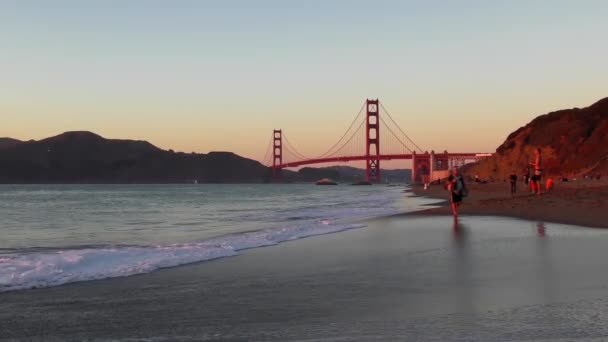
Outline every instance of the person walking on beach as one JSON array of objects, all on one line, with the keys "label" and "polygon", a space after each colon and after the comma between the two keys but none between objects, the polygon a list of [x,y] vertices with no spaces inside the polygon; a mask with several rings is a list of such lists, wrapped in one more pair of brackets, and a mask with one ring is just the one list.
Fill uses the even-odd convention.
[{"label": "person walking on beach", "polygon": [[467,195],[466,185],[465,185],[463,176],[459,173],[459,169],[455,166],[453,169],[452,175],[448,178],[447,185],[447,189],[450,195],[450,202],[453,214],[455,221],[458,217],[458,208],[462,203],[463,197]]},{"label": "person walking on beach", "polygon": [[516,172],[512,172],[510,176],[509,175],[510,185],[511,194],[513,197],[516,193],[516,191],[517,175],[514,173]]},{"label": "person walking on beach", "polygon": [[541,195],[541,186],[542,166],[541,151],[538,147],[535,151],[535,158],[534,162],[530,162],[530,165],[534,167],[534,173],[532,177],[532,181],[534,182],[534,186],[533,187],[534,191],[537,195]]},{"label": "person walking on beach", "polygon": [[448,190],[449,187],[454,178],[453,175],[451,168],[449,171],[448,169],[448,177],[446,179],[445,183],[443,185],[444,189],[447,190]]}]

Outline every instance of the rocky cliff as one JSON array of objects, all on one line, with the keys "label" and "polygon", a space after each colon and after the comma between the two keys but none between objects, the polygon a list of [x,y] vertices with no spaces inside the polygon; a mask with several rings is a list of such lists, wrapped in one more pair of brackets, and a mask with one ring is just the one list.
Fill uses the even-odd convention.
[{"label": "rocky cliff", "polygon": [[541,148],[543,160],[543,168],[546,175],[557,176],[577,176],[587,174],[595,175],[608,173],[608,98],[605,98],[588,107],[560,110],[539,116],[526,125],[518,129],[509,135],[503,144],[498,147],[494,156],[467,167],[466,172],[471,175],[476,173],[483,177],[494,177],[503,178],[513,171],[519,174],[523,173],[529,161],[533,159],[535,148]]}]

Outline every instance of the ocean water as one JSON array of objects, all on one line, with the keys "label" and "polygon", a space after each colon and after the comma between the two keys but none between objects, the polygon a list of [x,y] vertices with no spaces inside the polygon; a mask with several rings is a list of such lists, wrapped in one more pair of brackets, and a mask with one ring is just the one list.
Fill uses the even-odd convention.
[{"label": "ocean water", "polygon": [[21,289],[54,286],[73,282],[141,274],[163,268],[236,255],[239,250],[277,244],[281,242],[316,235],[332,233],[365,226],[361,219],[390,215],[400,212],[416,210],[433,201],[409,196],[403,186],[343,186],[283,185],[254,185],[0,185],[0,292]]}]

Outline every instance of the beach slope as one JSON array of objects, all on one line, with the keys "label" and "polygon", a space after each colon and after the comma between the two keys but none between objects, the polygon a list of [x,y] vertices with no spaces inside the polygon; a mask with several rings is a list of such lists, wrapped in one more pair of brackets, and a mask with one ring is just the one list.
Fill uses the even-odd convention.
[{"label": "beach slope", "polygon": [[[469,183],[470,192],[460,209],[460,215],[507,216],[537,221],[561,223],[600,228],[608,228],[608,181],[579,181],[573,182],[559,183],[550,191],[538,196],[531,194],[522,181],[518,183],[518,193],[512,197],[510,193],[510,186],[508,182],[498,182],[485,184]],[[446,201],[438,207],[407,214],[405,215],[452,215],[451,210],[447,204],[448,193],[442,186],[435,185],[426,190],[416,185],[412,191],[417,195]]]}]

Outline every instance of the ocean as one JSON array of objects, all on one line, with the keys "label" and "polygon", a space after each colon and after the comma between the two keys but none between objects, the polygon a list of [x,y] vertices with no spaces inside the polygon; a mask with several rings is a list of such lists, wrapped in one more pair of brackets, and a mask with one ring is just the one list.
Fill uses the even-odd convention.
[{"label": "ocean", "polygon": [[305,184],[267,184],[193,185],[0,185],[0,292],[22,289],[54,286],[74,282],[125,276],[151,272],[159,269],[235,255],[241,250],[278,244],[282,242],[316,235],[333,233],[365,226],[363,219],[384,216],[418,209],[423,205],[431,204],[433,200],[412,197],[405,191],[405,186],[317,186]]}]

